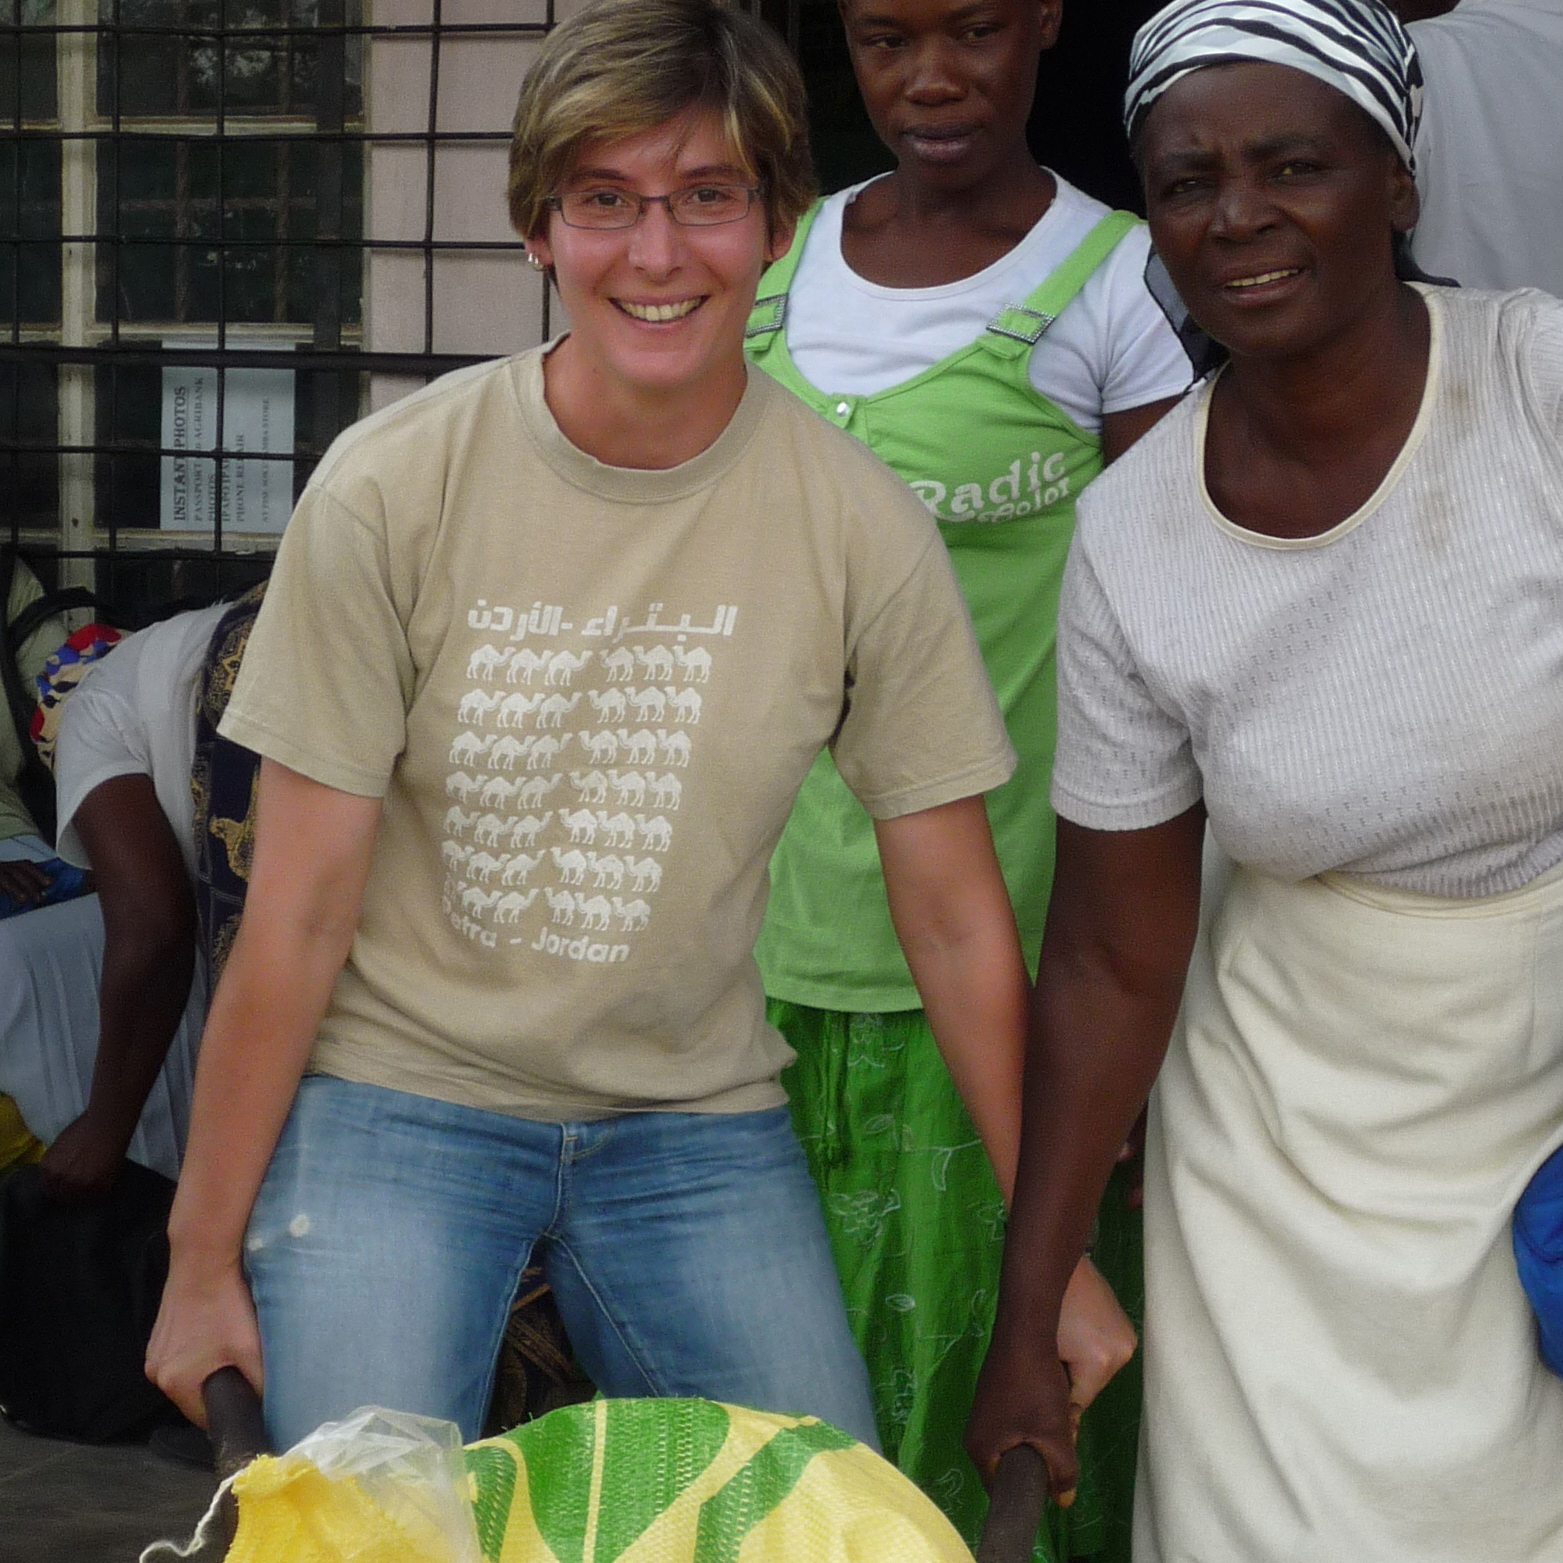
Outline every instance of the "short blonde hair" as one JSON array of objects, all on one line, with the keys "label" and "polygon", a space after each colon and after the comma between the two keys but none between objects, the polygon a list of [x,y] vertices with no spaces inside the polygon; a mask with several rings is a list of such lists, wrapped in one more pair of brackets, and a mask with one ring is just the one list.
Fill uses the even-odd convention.
[{"label": "short blonde hair", "polygon": [[714,0],[594,0],[550,33],[521,88],[509,156],[508,201],[512,225],[523,238],[533,238],[546,224],[546,199],[557,192],[587,141],[621,139],[655,129],[694,107],[717,114],[734,151],[761,189],[772,231],[795,224],[813,199],[815,186],[808,146],[805,91],[798,68],[780,38],[762,22]]}]

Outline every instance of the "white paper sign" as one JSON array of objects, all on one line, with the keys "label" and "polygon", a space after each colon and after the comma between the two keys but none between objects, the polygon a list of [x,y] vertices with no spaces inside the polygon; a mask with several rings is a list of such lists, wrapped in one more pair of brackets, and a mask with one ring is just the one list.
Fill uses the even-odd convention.
[{"label": "white paper sign", "polygon": [[[292,455],[294,448],[294,372],[285,370],[228,369],[224,396],[222,446],[229,452],[253,451]],[[293,462],[229,459],[222,461],[223,528],[225,532],[282,533],[292,509]],[[162,444],[165,450],[199,452],[217,449],[217,393],[219,372],[215,367],[177,365],[163,369]],[[215,521],[216,462],[166,454],[161,461],[160,524],[163,531],[211,533]],[[215,346],[215,342],[183,339],[164,344],[173,347]]]}]

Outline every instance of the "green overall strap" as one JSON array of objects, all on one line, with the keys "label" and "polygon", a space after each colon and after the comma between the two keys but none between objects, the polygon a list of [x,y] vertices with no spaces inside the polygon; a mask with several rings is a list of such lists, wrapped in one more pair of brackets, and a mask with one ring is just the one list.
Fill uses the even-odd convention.
[{"label": "green overall strap", "polygon": [[760,280],[758,295],[750,313],[745,333],[746,341],[769,336],[783,329],[791,284],[801,257],[807,236],[823,204],[823,200],[816,200],[800,220],[788,251],[767,269]]},{"label": "green overall strap", "polygon": [[1114,210],[1103,216],[1076,248],[1021,304],[1007,306],[988,324],[983,345],[1003,359],[1027,355],[1114,248],[1137,226],[1139,219],[1129,212]]}]

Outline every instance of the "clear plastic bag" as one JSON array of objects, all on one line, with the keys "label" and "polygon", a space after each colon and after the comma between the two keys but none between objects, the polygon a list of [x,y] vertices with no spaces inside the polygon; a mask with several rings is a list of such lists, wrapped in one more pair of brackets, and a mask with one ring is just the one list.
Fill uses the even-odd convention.
[{"label": "clear plastic bag", "polygon": [[[451,1422],[368,1406],[341,1421],[325,1423],[294,1446],[279,1463],[305,1459],[329,1482],[352,1482],[387,1526],[399,1531],[417,1551],[403,1554],[433,1563],[482,1563],[459,1429]],[[245,1495],[240,1483],[241,1531]]]},{"label": "clear plastic bag", "polygon": [[169,1556],[188,1558],[200,1552],[216,1519],[223,1492],[231,1485],[238,1508],[238,1524],[226,1563],[445,1563],[482,1563],[459,1429],[451,1422],[370,1407],[317,1429],[280,1457],[261,1456],[224,1483],[189,1547],[159,1542],[142,1553],[142,1563]]}]

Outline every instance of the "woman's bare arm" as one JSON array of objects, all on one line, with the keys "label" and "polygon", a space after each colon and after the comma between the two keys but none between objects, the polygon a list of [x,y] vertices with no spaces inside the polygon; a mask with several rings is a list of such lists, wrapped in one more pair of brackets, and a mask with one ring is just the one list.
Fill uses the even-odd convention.
[{"label": "woman's bare arm", "polygon": [[1012,912],[993,846],[983,799],[979,796],[874,824],[892,920],[934,1036],[993,1167],[1006,1203],[1010,1200],[1019,1148],[1021,1091],[1028,982]]},{"label": "woman's bare arm", "polygon": [[1056,873],[1031,1015],[1020,1162],[1002,1274],[998,1317],[968,1429],[967,1447],[980,1471],[990,1472],[1004,1450],[1022,1442],[1036,1446],[1046,1458],[1055,1495],[1072,1490],[1078,1473],[1070,1436],[1068,1379],[1043,1344],[1054,1340],[1064,1290],[1084,1246],[1095,1210],[1121,1147],[1149,1092],[1164,1055],[1197,931],[1204,810],[1201,804],[1165,824],[1142,831],[1098,832],[1059,820]]},{"label": "woman's bare arm", "polygon": [[231,1362],[260,1388],[260,1356],[254,1316],[239,1262],[245,1225],[354,934],[381,808],[380,801],[336,791],[267,760],[261,765],[253,871],[240,929],[210,1010],[197,1067],[189,1142],[170,1222],[170,1275],[148,1353],[148,1373],[192,1421],[204,1422],[199,1389],[210,1372]]}]

